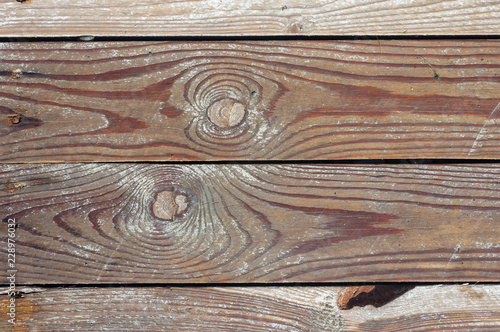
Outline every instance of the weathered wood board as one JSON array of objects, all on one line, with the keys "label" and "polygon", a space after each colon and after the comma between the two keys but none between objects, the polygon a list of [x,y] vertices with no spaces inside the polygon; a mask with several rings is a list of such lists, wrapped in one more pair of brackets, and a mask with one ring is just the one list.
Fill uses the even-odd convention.
[{"label": "weathered wood board", "polygon": [[266,36],[359,35],[497,35],[500,28],[500,2],[475,0],[462,1],[394,0],[328,0],[324,1],[290,0],[277,2],[262,0],[245,1],[241,0],[153,1],[141,2],[126,0],[111,2],[87,0],[0,0],[0,36],[11,37],[49,37],[90,35],[97,36]]},{"label": "weathered wood board", "polygon": [[426,158],[497,159],[500,155],[500,40],[422,41],[385,41],[275,41],[253,42],[138,42],[70,43],[0,43],[0,162],[220,160],[296,160]]},{"label": "weathered wood board", "polygon": [[[417,287],[381,307],[366,306],[345,310],[339,310],[336,303],[340,288],[336,287],[266,287],[188,288],[102,288],[24,289],[28,293],[16,299],[18,314],[17,331],[93,331],[97,330],[122,331],[264,331],[354,332],[359,331],[482,331],[498,331],[500,327],[500,285],[435,285]],[[0,330],[8,332],[11,327],[4,318],[0,323]],[[6,316],[5,305],[1,305],[2,316]],[[0,299],[4,303],[9,299],[4,295]]]},{"label": "weathered wood board", "polygon": [[[196,283],[294,282],[500,281],[500,167],[496,165],[253,165],[172,165],[118,163],[114,164],[0,164],[0,215],[6,230],[8,219],[14,219],[18,226],[16,233],[18,282],[23,284],[58,283]],[[6,261],[6,253],[2,251],[1,260]],[[2,280],[6,280],[6,272],[2,270]]]},{"label": "weathered wood board", "polygon": [[[0,331],[157,331],[385,331],[500,330],[500,284],[457,285],[461,282],[500,282],[500,164],[405,165],[399,164],[254,164],[258,161],[413,159],[500,160],[500,39],[500,1],[357,0],[319,1],[293,0],[280,3],[265,1],[130,1],[106,2],[90,0],[0,0],[0,40],[0,69],[0,233],[15,253],[15,265],[0,249],[1,285],[16,283],[16,298],[9,298],[9,288],[0,288]],[[83,37],[80,41],[103,37],[123,41],[71,42],[26,42],[24,37]],[[389,40],[390,36],[461,36],[470,39]],[[8,323],[8,303],[16,302],[16,326]],[[423,286],[413,282],[444,282],[456,284]],[[259,37],[286,36],[279,41]],[[361,36],[343,40],[335,36]],[[222,164],[213,161],[247,161]],[[319,36],[308,40],[298,40],[304,36]],[[348,288],[332,287],[344,283]]]}]

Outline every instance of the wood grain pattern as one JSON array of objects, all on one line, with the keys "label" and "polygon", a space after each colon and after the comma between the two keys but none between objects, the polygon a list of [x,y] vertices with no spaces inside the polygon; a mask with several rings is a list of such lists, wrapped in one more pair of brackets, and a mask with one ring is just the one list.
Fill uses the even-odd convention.
[{"label": "wood grain pattern", "polygon": [[500,41],[467,40],[463,41],[379,41],[194,42],[50,43],[4,43],[0,47],[0,162],[217,160],[303,160],[395,158],[500,158]]},{"label": "wood grain pattern", "polygon": [[[443,285],[417,287],[391,302],[379,308],[369,306],[340,311],[335,304],[340,288],[336,287],[264,287],[192,288],[72,288],[27,290],[28,294],[16,300],[19,311],[23,313],[16,328],[28,331],[160,331],[293,331],[323,332],[372,331],[442,331],[446,330],[461,331],[496,331],[500,329],[500,285]],[[10,331],[10,327],[4,318],[0,323],[1,331]],[[0,301],[6,301],[6,295],[0,297]]]},{"label": "wood grain pattern", "polygon": [[[115,164],[0,164],[0,214],[6,232],[8,218],[15,218],[17,225],[17,255],[18,283],[27,284],[52,283],[201,283],[383,281],[499,281],[500,271],[500,168],[496,165],[452,166],[438,165],[367,165],[167,165],[119,163]],[[2,252],[0,259],[6,262],[6,253]]]},{"label": "wood grain pattern", "polygon": [[500,4],[497,0],[489,1],[474,0],[462,1],[453,0],[441,1],[418,0],[409,2],[402,0],[328,0],[324,1],[292,0],[273,2],[263,0],[241,1],[201,0],[173,1],[153,0],[145,2],[122,0],[118,2],[54,0],[1,0],[0,5],[0,36],[14,37],[71,36],[91,35],[98,36],[237,36],[250,35],[267,36],[286,35],[290,36],[331,35],[497,35],[500,28]]}]

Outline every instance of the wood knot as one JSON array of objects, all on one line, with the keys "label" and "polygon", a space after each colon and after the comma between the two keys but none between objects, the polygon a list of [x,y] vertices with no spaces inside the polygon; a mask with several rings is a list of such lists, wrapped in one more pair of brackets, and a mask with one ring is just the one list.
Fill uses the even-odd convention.
[{"label": "wood knot", "polygon": [[187,210],[189,206],[189,198],[186,194],[177,192],[175,189],[169,189],[157,193],[154,201],[152,206],[152,210],[155,217],[165,220],[170,221],[174,221],[176,217],[181,217]]},{"label": "wood knot", "polygon": [[288,33],[293,34],[308,35],[315,32],[316,31],[315,24],[310,20],[304,17],[291,17],[285,31]]},{"label": "wood knot", "polygon": [[303,29],[304,29],[303,24],[299,23],[293,23],[289,28],[289,32],[293,34],[297,34],[302,33]]},{"label": "wood knot", "polygon": [[222,129],[225,129],[237,126],[242,122],[245,117],[246,111],[246,106],[240,102],[229,98],[221,99],[216,101],[210,105],[207,111],[207,115],[209,119],[213,124]]}]

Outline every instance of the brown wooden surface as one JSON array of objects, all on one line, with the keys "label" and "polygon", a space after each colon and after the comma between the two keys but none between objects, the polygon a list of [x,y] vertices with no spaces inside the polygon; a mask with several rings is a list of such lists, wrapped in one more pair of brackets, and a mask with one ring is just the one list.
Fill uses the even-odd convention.
[{"label": "brown wooden surface", "polygon": [[[166,165],[144,164],[55,164],[26,165],[0,164],[0,213],[6,230],[8,218],[15,218],[17,225],[17,282],[28,284],[52,283],[201,283],[256,282],[471,281],[500,281],[500,167],[492,165],[453,166],[439,165],[336,165]],[[0,259],[6,262],[6,254],[3,250]],[[1,280],[7,280],[4,269]]]},{"label": "brown wooden surface", "polygon": [[[9,217],[16,220],[16,326],[7,323],[8,288],[0,289],[0,331],[157,331],[385,331],[500,330],[500,285],[445,285],[421,286],[400,281],[500,281],[500,166],[491,164],[465,165],[171,165],[126,163],[104,164],[35,164],[44,162],[385,159],[407,158],[499,159],[500,42],[496,40],[376,40],[354,41],[169,41],[73,43],[1,43],[0,50],[0,218],[4,240]],[[299,0],[273,4],[265,1],[103,2],[84,0],[0,0],[0,37],[119,36],[334,36],[497,35],[500,30],[500,1],[312,1]],[[137,284],[247,283],[354,282],[350,287],[142,287]],[[46,288],[42,285],[70,283],[81,287]],[[7,284],[8,269],[2,262],[1,284]],[[359,286],[360,282],[376,281],[397,283]],[[1,249],[0,260],[7,263],[7,253]]]},{"label": "brown wooden surface", "polygon": [[[336,332],[359,331],[483,331],[487,330],[496,331],[500,330],[500,285],[442,285],[438,286],[418,286],[383,306],[377,307],[369,305],[348,310],[339,310],[336,303],[340,287],[265,287],[191,288],[112,288],[20,289],[28,292],[16,300],[19,320],[15,330],[4,319],[0,320],[0,330],[5,331],[160,331],[283,331]],[[2,295],[0,301],[5,303],[7,296]],[[2,305],[2,317],[6,308]]]},{"label": "brown wooden surface", "polygon": [[289,0],[278,2],[262,0],[245,1],[241,0],[153,1],[141,2],[126,0],[111,2],[84,0],[0,0],[0,36],[14,37],[73,36],[89,35],[102,36],[225,36],[261,35],[266,36],[286,35],[290,36],[321,35],[497,35],[500,28],[500,3],[496,1],[470,0],[466,1],[392,0],[348,0],[332,1]]},{"label": "brown wooden surface", "polygon": [[500,41],[470,40],[458,41],[374,41],[188,42],[42,43],[3,43],[0,48],[0,162],[186,160],[282,160],[404,158],[499,158],[500,154]]}]

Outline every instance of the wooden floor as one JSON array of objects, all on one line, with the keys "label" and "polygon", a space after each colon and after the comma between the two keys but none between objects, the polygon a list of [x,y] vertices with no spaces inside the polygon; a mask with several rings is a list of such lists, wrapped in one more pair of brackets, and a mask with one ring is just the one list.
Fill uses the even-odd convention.
[{"label": "wooden floor", "polygon": [[294,0],[275,4],[264,1],[153,1],[148,3],[51,0],[0,0],[0,243],[0,331],[500,331],[500,30],[500,1],[312,1]]}]

